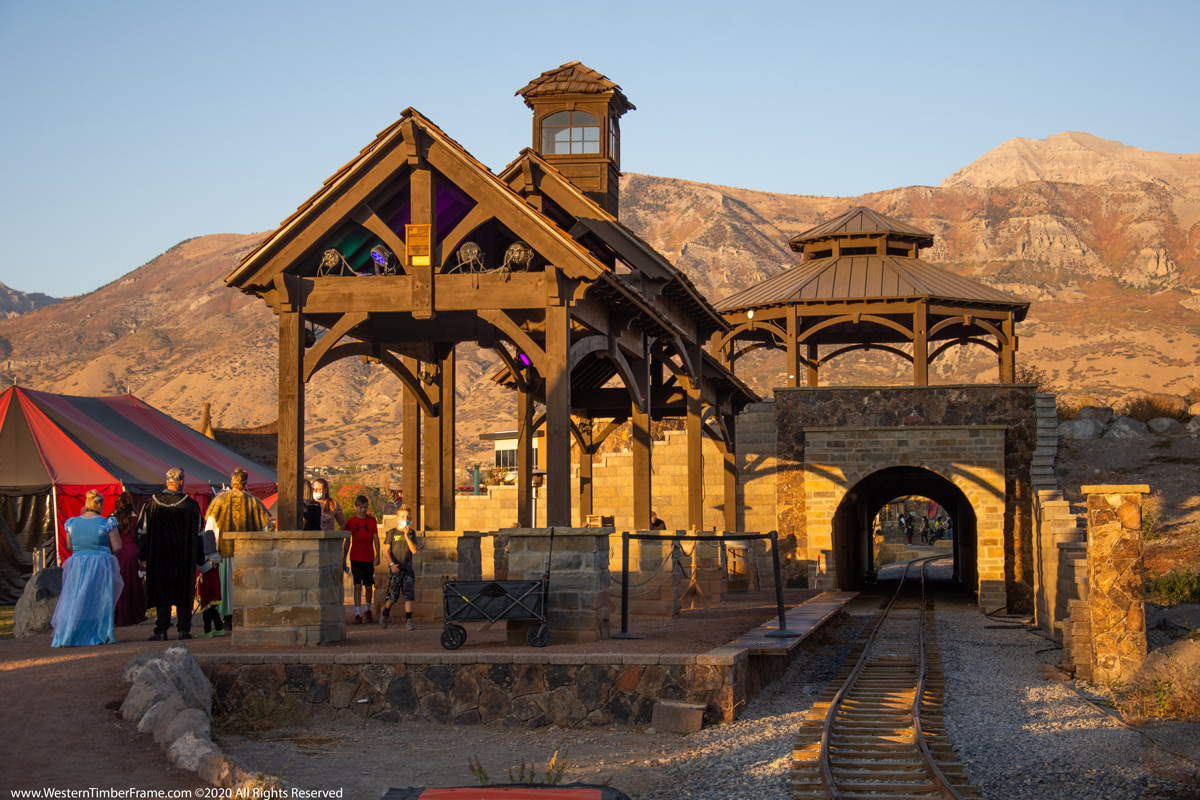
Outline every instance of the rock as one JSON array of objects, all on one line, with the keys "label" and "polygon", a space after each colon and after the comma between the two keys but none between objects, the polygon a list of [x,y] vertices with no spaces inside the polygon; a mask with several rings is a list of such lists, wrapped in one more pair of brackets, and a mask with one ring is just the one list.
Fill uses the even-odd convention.
[{"label": "rock", "polygon": [[221,752],[209,739],[200,737],[191,732],[187,732],[171,744],[167,751],[168,760],[177,767],[198,773],[207,760],[215,756],[220,756]]},{"label": "rock", "polygon": [[1104,434],[1104,438],[1117,439],[1127,439],[1148,436],[1151,432],[1146,424],[1126,416],[1117,416],[1109,427],[1108,431]]},{"label": "rock", "polygon": [[157,662],[146,665],[140,672],[138,678],[133,684],[120,709],[121,717],[129,722],[140,723],[151,707],[176,693],[174,685]]},{"label": "rock", "polygon": [[1196,402],[1189,405],[1187,409],[1188,415],[1194,417],[1200,415],[1200,402]]},{"label": "rock", "polygon": [[1095,420],[1100,422],[1104,425],[1111,423],[1114,417],[1114,410],[1110,407],[1084,406],[1079,409],[1074,419],[1078,420],[1082,419]]},{"label": "rock", "polygon": [[1100,420],[1086,418],[1082,419],[1076,419],[1060,423],[1058,427],[1058,436],[1068,439],[1085,440],[1097,439],[1104,435],[1105,425]]},{"label": "rock", "polygon": [[1181,640],[1152,652],[1141,666],[1132,676],[1131,683],[1152,690],[1156,688],[1156,683],[1165,681],[1170,683],[1173,693],[1193,697],[1200,696],[1200,640]]},{"label": "rock", "polygon": [[556,689],[548,693],[546,712],[557,726],[568,727],[580,724],[586,717],[589,712],[569,688],[564,686]]},{"label": "rock", "polygon": [[172,719],[164,719],[155,727],[154,736],[156,742],[163,746],[167,746],[189,734],[203,740],[211,740],[211,724],[208,716],[198,709],[186,709]]},{"label": "rock", "polygon": [[51,567],[39,571],[28,581],[14,609],[13,624],[13,638],[24,638],[49,632],[51,628],[51,621],[61,589],[62,581],[62,569],[58,567]]},{"label": "rock", "polygon": [[187,710],[177,693],[171,692],[162,699],[151,705],[137,723],[137,728],[140,733],[153,733],[158,726],[168,724],[177,716]]},{"label": "rock", "polygon": [[1176,419],[1165,417],[1152,419],[1147,424],[1148,428],[1154,433],[1161,436],[1178,435],[1183,434],[1186,430],[1185,426]]},{"label": "rock", "polygon": [[1185,427],[1186,431],[1193,434],[1200,433],[1200,415],[1190,420]]}]

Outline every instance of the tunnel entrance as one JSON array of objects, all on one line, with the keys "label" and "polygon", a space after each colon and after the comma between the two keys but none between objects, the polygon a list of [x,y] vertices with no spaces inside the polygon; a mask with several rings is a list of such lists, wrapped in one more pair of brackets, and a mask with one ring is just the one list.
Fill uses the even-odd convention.
[{"label": "tunnel entrance", "polygon": [[978,576],[976,569],[977,516],[971,503],[962,490],[945,477],[927,468],[908,466],[897,466],[883,469],[866,476],[851,487],[842,499],[835,512],[832,527],[832,543],[837,588],[841,590],[857,590],[863,588],[866,576],[873,573],[882,565],[874,563],[873,524],[879,512],[895,499],[910,496],[927,498],[939,504],[953,521],[952,553],[954,558],[954,574],[957,580],[970,590],[976,588]]}]

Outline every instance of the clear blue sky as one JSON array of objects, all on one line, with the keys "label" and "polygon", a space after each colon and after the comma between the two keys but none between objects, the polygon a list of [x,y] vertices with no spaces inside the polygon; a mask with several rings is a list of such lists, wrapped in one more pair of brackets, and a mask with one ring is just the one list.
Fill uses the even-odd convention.
[{"label": "clear blue sky", "polygon": [[638,109],[622,119],[624,170],[785,193],[844,196],[914,184],[931,185],[1012,137],[1040,138],[1065,130],[1083,131],[1145,149],[1180,153],[1199,151],[1200,4],[1192,2],[818,3],[797,2],[353,2],[225,2],[57,2],[53,0],[0,0],[0,280],[16,289],[60,296],[88,292],[135,268],[184,238],[213,233],[269,231],[411,104],[496,171],[530,141],[530,114],[513,92],[544,70],[577,58],[618,82]]}]

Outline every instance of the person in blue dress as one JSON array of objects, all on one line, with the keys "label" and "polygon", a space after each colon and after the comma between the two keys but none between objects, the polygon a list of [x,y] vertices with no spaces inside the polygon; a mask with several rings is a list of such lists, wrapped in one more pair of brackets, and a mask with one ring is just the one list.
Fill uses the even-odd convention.
[{"label": "person in blue dress", "polygon": [[53,635],[51,647],[81,646],[114,643],[115,604],[124,586],[115,552],[120,550],[121,542],[116,520],[102,515],[103,497],[97,490],[88,490],[83,513],[66,521],[65,527],[70,538],[72,553],[63,563],[62,589],[52,619]]}]

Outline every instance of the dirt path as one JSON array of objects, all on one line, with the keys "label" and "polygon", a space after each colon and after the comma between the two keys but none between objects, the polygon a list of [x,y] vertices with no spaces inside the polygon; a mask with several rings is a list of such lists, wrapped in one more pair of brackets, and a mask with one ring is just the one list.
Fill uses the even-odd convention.
[{"label": "dirt path", "polygon": [[4,742],[0,765],[0,789],[7,798],[13,789],[55,788],[59,789],[128,788],[169,790],[193,788],[200,784],[196,775],[173,768],[154,742],[120,719],[116,711],[129,688],[119,681],[124,667],[134,654],[151,647],[145,640],[153,628],[147,625],[118,629],[117,637],[128,641],[100,647],[50,648],[50,634],[18,640],[0,641],[0,741]]}]

